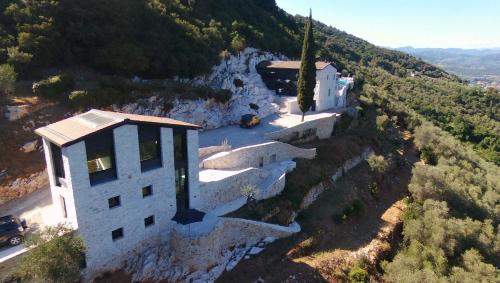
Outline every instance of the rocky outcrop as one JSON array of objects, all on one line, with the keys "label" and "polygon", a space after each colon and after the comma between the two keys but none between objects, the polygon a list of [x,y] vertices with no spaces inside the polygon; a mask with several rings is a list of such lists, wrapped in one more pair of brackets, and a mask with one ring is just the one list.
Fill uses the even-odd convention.
[{"label": "rocky outcrop", "polygon": [[206,129],[212,129],[227,125],[238,123],[242,114],[252,113],[264,117],[277,112],[279,108],[274,102],[274,92],[268,89],[257,72],[255,66],[260,62],[266,60],[282,60],[287,58],[282,56],[260,51],[254,48],[247,48],[236,56],[230,56],[212,69],[212,73],[205,77],[201,77],[191,80],[181,80],[185,82],[199,86],[209,86],[215,89],[229,89],[233,94],[230,100],[226,103],[217,103],[213,99],[205,100],[174,100],[172,109],[168,111],[163,111],[164,100],[159,96],[155,96],[122,106],[113,105],[114,111],[148,115],[163,116],[199,125]]}]

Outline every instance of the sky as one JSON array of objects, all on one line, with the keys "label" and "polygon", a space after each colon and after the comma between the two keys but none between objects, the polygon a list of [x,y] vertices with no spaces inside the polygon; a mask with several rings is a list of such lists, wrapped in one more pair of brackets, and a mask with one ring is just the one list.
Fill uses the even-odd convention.
[{"label": "sky", "polygon": [[342,0],[276,0],[277,5],[292,15],[307,15],[311,7],[314,19],[359,37],[379,46],[392,47],[412,46],[420,48],[427,47],[450,48],[500,48],[500,0]]}]

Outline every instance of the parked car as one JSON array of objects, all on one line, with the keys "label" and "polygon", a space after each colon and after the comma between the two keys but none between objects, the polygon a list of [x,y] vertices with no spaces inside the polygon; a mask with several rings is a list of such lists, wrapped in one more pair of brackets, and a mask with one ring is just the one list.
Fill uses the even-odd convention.
[{"label": "parked car", "polygon": [[19,245],[23,240],[26,233],[27,229],[26,221],[10,215],[0,217],[0,244],[8,244],[12,246]]},{"label": "parked car", "polygon": [[255,126],[260,124],[260,119],[257,115],[251,114],[244,114],[246,115],[242,115],[240,122],[240,127],[245,128],[251,128]]}]

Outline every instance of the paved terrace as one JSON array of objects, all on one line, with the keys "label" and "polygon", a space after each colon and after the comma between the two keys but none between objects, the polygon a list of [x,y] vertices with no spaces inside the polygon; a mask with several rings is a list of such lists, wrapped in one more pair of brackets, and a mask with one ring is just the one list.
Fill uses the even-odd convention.
[{"label": "paved terrace", "polygon": [[[301,123],[301,115],[287,114],[274,114],[261,119],[261,124],[251,129],[244,129],[239,127],[239,125],[235,125],[223,127],[216,129],[200,132],[199,137],[199,146],[200,148],[209,146],[220,145],[225,138],[227,138],[228,142],[234,149],[237,148],[262,143],[270,140],[265,138],[264,134],[295,126]],[[305,121],[310,121],[330,116],[335,113],[341,113],[341,109],[335,109],[317,113],[310,113],[305,116]]]}]

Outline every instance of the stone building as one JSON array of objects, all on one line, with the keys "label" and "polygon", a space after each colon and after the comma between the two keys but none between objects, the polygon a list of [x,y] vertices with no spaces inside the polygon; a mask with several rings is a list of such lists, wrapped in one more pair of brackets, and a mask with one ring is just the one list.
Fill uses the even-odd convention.
[{"label": "stone building", "polygon": [[[226,145],[199,149],[198,126],[166,118],[95,110],[87,112],[37,129],[36,133],[42,136],[51,190],[53,205],[59,216],[53,223],[66,223],[79,232],[86,246],[86,262],[85,277],[90,278],[101,272],[124,267],[128,260],[158,247],[167,252],[161,258],[170,260],[185,272],[202,271],[225,262],[227,253],[235,247],[250,246],[268,237],[281,238],[300,231],[300,227],[290,221],[289,227],[225,216],[247,203],[249,197],[242,188],[251,188],[251,197],[259,200],[272,197],[282,192],[285,186],[285,175],[295,168],[294,158],[313,159],[317,149],[302,149],[280,141],[271,141],[234,149]],[[292,132],[301,136],[322,125],[327,129],[314,131],[320,139],[331,135],[335,116],[297,125],[274,134],[276,139]],[[328,118],[329,123],[320,122]],[[168,272],[170,266],[163,271]]]},{"label": "stone building", "polygon": [[[331,63],[320,61],[315,63],[316,69],[316,85],[314,91],[314,102],[311,111],[322,111],[335,108],[342,108],[346,106],[347,86],[339,82],[337,70]],[[263,80],[269,88],[275,90],[278,95],[282,95],[297,96],[297,80],[301,62],[299,61],[263,61],[256,67],[261,75]],[[296,99],[288,100],[288,111],[292,114],[300,114],[301,112]]]},{"label": "stone building", "polygon": [[60,215],[59,221],[67,224],[78,230],[86,246],[86,262],[88,270],[102,270],[115,267],[116,262],[120,262],[128,253],[168,235],[175,221],[185,223],[202,219],[204,214],[190,208],[197,203],[198,187],[198,126],[166,118],[153,117],[94,110],[37,129],[36,133],[42,136],[53,202]]}]

